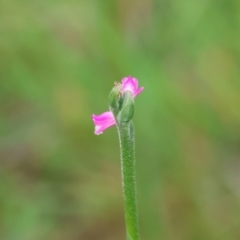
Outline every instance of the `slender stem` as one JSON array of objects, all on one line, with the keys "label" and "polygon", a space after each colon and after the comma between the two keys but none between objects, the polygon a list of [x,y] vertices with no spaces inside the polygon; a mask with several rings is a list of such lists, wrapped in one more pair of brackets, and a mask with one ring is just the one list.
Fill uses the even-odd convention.
[{"label": "slender stem", "polygon": [[127,235],[127,240],[139,240],[139,233],[138,220],[137,209],[136,192],[135,169],[135,164],[134,141],[134,127],[132,121],[126,123],[118,123],[117,125],[119,136],[120,143],[121,159],[122,178],[123,188],[124,204],[125,216],[125,220]]}]

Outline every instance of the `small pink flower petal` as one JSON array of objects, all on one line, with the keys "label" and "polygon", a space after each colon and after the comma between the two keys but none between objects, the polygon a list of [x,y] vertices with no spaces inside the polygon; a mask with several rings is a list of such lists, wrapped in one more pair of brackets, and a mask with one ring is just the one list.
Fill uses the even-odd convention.
[{"label": "small pink flower petal", "polygon": [[126,77],[122,79],[122,86],[121,90],[123,94],[125,91],[129,91],[131,92],[133,97],[135,98],[138,94],[142,92],[144,88],[142,87],[138,88],[138,81],[137,79],[130,76],[128,77]]},{"label": "small pink flower petal", "polygon": [[116,124],[115,119],[112,113],[113,112],[107,111],[109,112],[105,112],[100,115],[92,115],[92,119],[94,123],[95,127],[95,129],[94,133],[97,135],[101,134],[104,130]]}]

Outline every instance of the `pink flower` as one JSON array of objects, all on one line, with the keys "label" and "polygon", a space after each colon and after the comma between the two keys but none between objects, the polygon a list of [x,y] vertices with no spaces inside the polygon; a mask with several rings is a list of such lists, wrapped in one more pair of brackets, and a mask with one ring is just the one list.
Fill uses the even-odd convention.
[{"label": "pink flower", "polygon": [[100,115],[96,116],[97,115],[92,115],[92,119],[94,123],[95,127],[95,129],[94,133],[97,135],[101,134],[104,130],[116,124],[115,119],[112,113],[113,112],[107,111],[109,112],[105,112]]},{"label": "pink flower", "polygon": [[131,92],[133,97],[135,98],[136,96],[137,95],[142,92],[144,88],[142,87],[138,88],[138,81],[137,79],[130,76],[128,77],[126,77],[122,79],[122,86],[121,90],[123,94],[125,91],[129,91]]},{"label": "pink flower", "polygon": [[[94,123],[95,127],[95,129],[94,133],[97,135],[101,134],[104,130],[116,124],[115,119],[111,111],[107,111],[109,112],[105,112],[100,115],[92,115],[92,119]],[[137,79],[130,76],[122,79],[121,90],[122,95],[125,91],[130,91],[134,99],[139,93],[141,93],[142,92],[144,88],[142,87],[138,88],[138,81]]]}]

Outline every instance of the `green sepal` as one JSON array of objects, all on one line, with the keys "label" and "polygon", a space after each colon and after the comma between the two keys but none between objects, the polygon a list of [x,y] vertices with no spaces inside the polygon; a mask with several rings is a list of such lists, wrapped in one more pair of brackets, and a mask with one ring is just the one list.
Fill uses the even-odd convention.
[{"label": "green sepal", "polygon": [[111,113],[112,111],[114,115],[117,115],[118,111],[119,113],[121,100],[122,97],[120,89],[121,91],[121,84],[116,84],[111,91],[109,95],[109,106]]},{"label": "green sepal", "polygon": [[119,113],[118,114],[117,118],[119,123],[127,123],[133,118],[134,112],[134,100],[130,91],[126,91],[123,95],[123,100],[121,105],[121,109]]}]

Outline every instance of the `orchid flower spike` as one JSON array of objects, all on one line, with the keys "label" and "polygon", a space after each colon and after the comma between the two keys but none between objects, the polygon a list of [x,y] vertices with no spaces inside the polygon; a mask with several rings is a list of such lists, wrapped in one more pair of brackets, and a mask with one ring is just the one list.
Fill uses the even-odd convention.
[{"label": "orchid flower spike", "polygon": [[[99,115],[92,115],[92,119],[94,123],[95,127],[95,129],[94,133],[97,135],[101,134],[104,130],[116,124],[115,118],[112,112],[110,110]],[[131,94],[132,98],[134,98],[143,91],[144,88],[142,87],[139,88],[138,85],[138,81],[137,79],[130,76],[122,79],[120,86],[118,84],[119,89],[120,89],[120,93],[122,96],[125,92],[129,91]]]}]

